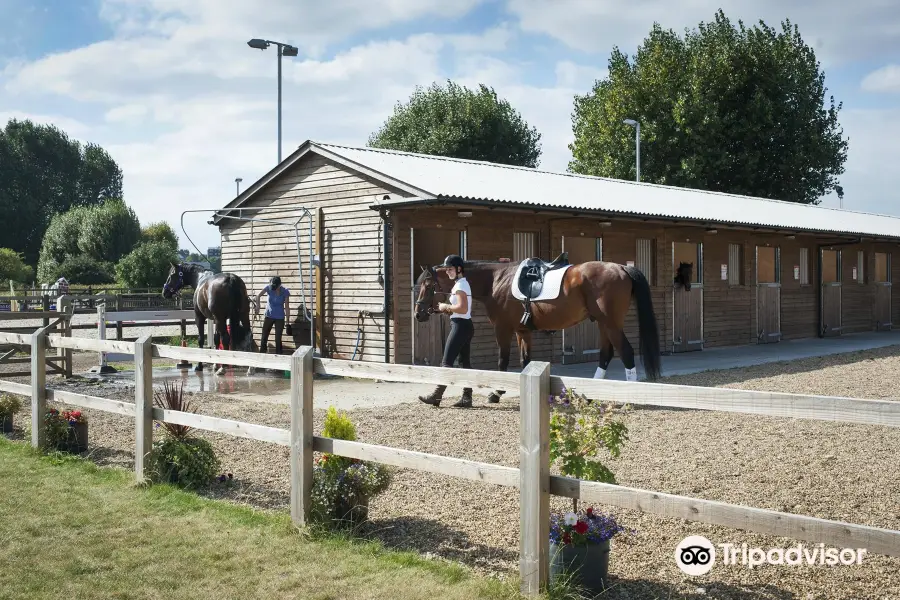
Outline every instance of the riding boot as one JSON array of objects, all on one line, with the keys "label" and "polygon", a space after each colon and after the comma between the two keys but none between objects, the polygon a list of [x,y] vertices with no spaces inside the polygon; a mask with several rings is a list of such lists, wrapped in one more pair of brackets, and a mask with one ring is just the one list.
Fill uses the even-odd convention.
[{"label": "riding boot", "polygon": [[464,388],[463,394],[460,400],[453,405],[453,407],[463,408],[467,408],[472,407],[472,393],[473,393],[471,388]]},{"label": "riding boot", "polygon": [[419,396],[419,400],[424,403],[432,405],[436,407],[440,404],[443,394],[447,386],[443,385],[438,385],[432,393],[427,396]]}]

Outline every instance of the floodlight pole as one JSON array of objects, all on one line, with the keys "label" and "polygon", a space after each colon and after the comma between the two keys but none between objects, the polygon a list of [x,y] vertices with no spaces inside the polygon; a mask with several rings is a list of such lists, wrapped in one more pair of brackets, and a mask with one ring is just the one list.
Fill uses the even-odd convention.
[{"label": "floodlight pole", "polygon": [[278,87],[277,115],[278,125],[278,164],[280,164],[282,160],[282,44],[277,44],[278,65],[277,69]]},{"label": "floodlight pole", "polygon": [[297,48],[288,44],[274,41],[255,38],[248,41],[248,46],[257,49],[264,50],[273,44],[277,46],[277,84],[278,88],[277,107],[278,154],[278,163],[282,162],[282,56],[297,56],[299,52]]}]

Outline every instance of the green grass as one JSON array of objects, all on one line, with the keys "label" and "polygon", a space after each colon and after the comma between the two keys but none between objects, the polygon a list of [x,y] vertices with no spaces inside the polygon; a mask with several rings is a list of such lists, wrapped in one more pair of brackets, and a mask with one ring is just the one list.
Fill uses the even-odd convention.
[{"label": "green grass", "polygon": [[477,577],[462,568],[439,561],[428,561],[415,554],[387,550],[377,544],[329,535],[303,533],[294,528],[287,514],[265,512],[204,498],[166,485],[143,487],[133,485],[133,473],[121,469],[101,468],[81,458],[39,454],[26,445],[0,438],[0,595],[0,599],[157,599],[301,598],[312,600],[354,598],[430,599],[519,598],[516,584]]}]

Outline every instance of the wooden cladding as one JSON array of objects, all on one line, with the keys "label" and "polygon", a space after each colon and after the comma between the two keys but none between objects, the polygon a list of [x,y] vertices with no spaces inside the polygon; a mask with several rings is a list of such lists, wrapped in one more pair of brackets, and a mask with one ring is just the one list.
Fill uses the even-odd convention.
[{"label": "wooden cladding", "polygon": [[742,256],[743,252],[743,244],[733,243],[728,244],[728,271],[727,275],[728,281],[728,285],[733,286],[738,286],[742,284],[743,266]]},{"label": "wooden cladding", "polygon": [[779,249],[774,247],[762,246],[757,246],[757,284],[772,283],[780,283],[779,254]]},{"label": "wooden cladding", "polygon": [[513,232],[513,262],[520,262],[526,259],[537,256],[536,249],[536,234],[533,232]]},{"label": "wooden cladding", "polygon": [[654,256],[654,240],[640,238],[636,240],[636,254],[635,267],[644,274],[650,285],[654,285],[655,281],[654,276],[654,267],[655,263]]},{"label": "wooden cladding", "polygon": [[876,283],[886,283],[891,281],[890,272],[891,274],[891,255],[883,252],[875,252],[875,270],[874,274]]},{"label": "wooden cladding", "polygon": [[822,283],[837,283],[841,281],[840,272],[840,265],[841,261],[840,251],[832,250],[822,250]]}]

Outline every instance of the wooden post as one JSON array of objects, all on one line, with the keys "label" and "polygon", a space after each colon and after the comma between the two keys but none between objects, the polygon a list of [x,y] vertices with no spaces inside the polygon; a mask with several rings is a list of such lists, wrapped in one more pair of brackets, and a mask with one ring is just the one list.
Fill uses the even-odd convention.
[{"label": "wooden post", "polygon": [[[45,315],[50,311],[50,298],[48,294],[43,294],[42,299],[42,310]],[[47,328],[49,325],[49,316],[45,316],[43,319],[43,323],[42,327]]]},{"label": "wooden post", "polygon": [[322,208],[317,208],[315,252],[319,260],[316,270],[315,291],[315,327],[316,341],[311,343],[317,344],[320,356],[325,357],[324,316],[324,283],[325,279],[324,262],[324,246],[323,242],[324,234],[324,213]]},{"label": "wooden post", "polygon": [[185,319],[181,319],[180,326],[181,339],[186,339],[187,335],[186,330],[186,321]]},{"label": "wooden post", "polygon": [[147,456],[152,448],[153,416],[152,410],[153,404],[152,369],[152,336],[146,335],[138,339],[135,344],[134,356],[135,362],[135,403],[136,425],[135,470],[136,481],[141,484],[147,477],[145,471]]},{"label": "wooden post", "polygon": [[549,420],[550,364],[545,362],[530,362],[520,375],[520,561],[521,593],[535,597],[546,588],[549,572]]},{"label": "wooden post", "polygon": [[305,526],[308,522],[310,512],[313,466],[313,348],[309,346],[301,346],[292,354],[291,369],[291,450],[290,456],[291,468],[291,517],[296,526]]},{"label": "wooden post", "polygon": [[[57,312],[61,313],[63,320],[60,326],[60,332],[63,337],[71,337],[72,325],[71,321],[74,315],[75,309],[72,296],[65,295],[57,298]],[[60,348],[57,355],[63,357],[63,362],[64,378],[72,378],[72,365],[73,353],[72,349],[67,349]]]},{"label": "wooden post", "polygon": [[42,448],[45,442],[44,415],[46,411],[46,350],[47,346],[46,329],[43,328],[31,335],[31,376],[32,400],[31,404],[32,416],[32,445],[36,448]]}]

